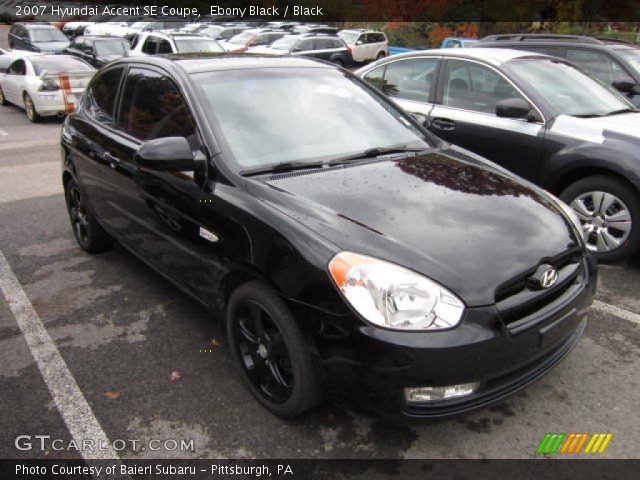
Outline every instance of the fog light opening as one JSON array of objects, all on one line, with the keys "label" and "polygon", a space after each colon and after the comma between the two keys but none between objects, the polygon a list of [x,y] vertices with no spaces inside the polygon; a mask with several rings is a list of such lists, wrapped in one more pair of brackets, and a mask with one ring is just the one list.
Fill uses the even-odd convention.
[{"label": "fog light opening", "polygon": [[404,395],[407,403],[422,403],[461,397],[471,394],[476,391],[479,385],[479,381],[475,383],[470,383],[446,386],[434,387],[429,386],[423,387],[413,387],[404,389]]}]

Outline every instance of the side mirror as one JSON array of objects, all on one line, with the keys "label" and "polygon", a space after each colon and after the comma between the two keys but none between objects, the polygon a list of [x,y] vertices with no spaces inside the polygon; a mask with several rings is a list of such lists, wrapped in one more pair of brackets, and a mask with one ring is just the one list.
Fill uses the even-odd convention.
[{"label": "side mirror", "polygon": [[363,45],[364,42],[362,40],[358,40],[356,43],[356,45]]},{"label": "side mirror", "polygon": [[496,106],[496,113],[497,117],[512,118],[529,119],[531,115],[531,107],[526,101],[520,98],[510,98],[498,102]]},{"label": "side mirror", "polygon": [[84,48],[84,53],[87,55],[93,55],[93,50],[90,48],[86,48],[85,50]]},{"label": "side mirror", "polygon": [[413,117],[419,124],[423,126],[427,126],[428,120],[427,116],[424,115],[419,113],[410,113],[411,117]]},{"label": "side mirror", "polygon": [[170,171],[192,171],[196,170],[196,163],[187,139],[183,137],[167,137],[150,140],[142,144],[135,154],[134,159],[138,165],[152,169]]},{"label": "side mirror", "polygon": [[617,79],[612,82],[612,86],[617,90],[621,92],[626,94],[631,93],[635,90],[636,84],[631,78],[626,77],[624,78]]}]

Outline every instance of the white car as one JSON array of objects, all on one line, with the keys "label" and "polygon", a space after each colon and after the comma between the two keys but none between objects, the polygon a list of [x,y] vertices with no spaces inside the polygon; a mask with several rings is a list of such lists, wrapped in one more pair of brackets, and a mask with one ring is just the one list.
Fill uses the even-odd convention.
[{"label": "white car", "polygon": [[221,53],[225,52],[218,42],[204,35],[179,32],[143,32],[138,34],[132,43],[132,47],[129,53],[130,56],[152,55],[178,53],[185,53],[206,52]]},{"label": "white car", "polygon": [[144,29],[153,19],[141,17],[122,17],[122,19],[118,18],[115,18],[108,22],[98,22],[87,26],[84,30],[83,34],[86,36],[105,36],[103,35],[131,38]]},{"label": "white car", "polygon": [[254,50],[254,48],[267,46],[271,44],[275,41],[289,34],[289,32],[278,30],[256,28],[258,29],[250,29],[242,31],[227,41],[221,41],[220,44],[224,50],[234,53],[241,53]]},{"label": "white car", "polygon": [[12,57],[4,73],[0,73],[0,104],[5,105],[11,103],[25,109],[30,122],[38,122],[42,116],[57,116],[61,117],[72,112],[83,93],[86,86],[96,71],[92,66],[80,59],[69,55],[44,55],[40,54],[14,55],[0,55],[0,66],[5,61],[5,57]]},{"label": "white car", "polygon": [[341,30],[338,34],[352,50],[353,61],[362,62],[379,59],[388,56],[389,52],[388,48],[389,44],[387,37],[383,32],[363,29],[351,29],[347,30]]}]

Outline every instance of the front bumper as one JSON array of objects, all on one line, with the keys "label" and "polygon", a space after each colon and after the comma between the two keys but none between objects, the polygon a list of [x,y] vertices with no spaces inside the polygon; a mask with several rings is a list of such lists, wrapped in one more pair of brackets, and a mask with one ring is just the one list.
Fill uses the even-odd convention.
[{"label": "front bumper", "polygon": [[[391,420],[422,419],[436,419],[463,414],[497,403],[531,383],[553,368],[576,345],[586,326],[588,309],[594,299],[596,284],[596,270],[594,260],[585,261],[584,276],[578,291],[552,305],[553,309],[545,309],[543,316],[526,328],[508,329],[495,306],[469,308],[461,325],[449,331],[423,333],[390,331],[360,324],[345,340],[332,342],[320,341],[319,353],[325,375],[325,387],[333,397]],[[470,395],[444,400],[410,404],[405,401],[404,392],[405,387],[446,386],[479,382],[479,387]]]}]

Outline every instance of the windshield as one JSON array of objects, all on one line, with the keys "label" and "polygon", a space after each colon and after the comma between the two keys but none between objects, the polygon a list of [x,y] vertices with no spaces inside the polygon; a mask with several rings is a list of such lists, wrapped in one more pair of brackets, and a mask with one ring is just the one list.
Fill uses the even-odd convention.
[{"label": "windshield", "polygon": [[343,31],[338,33],[338,36],[344,40],[347,44],[354,44],[356,41],[359,35],[358,33],[349,32],[345,32]]},{"label": "windshield", "polygon": [[634,49],[628,48],[630,49],[620,49],[616,51],[622,56],[639,75],[640,73],[640,49]]},{"label": "windshield", "polygon": [[218,43],[210,39],[205,38],[201,39],[193,38],[195,39],[175,39],[176,47],[178,52],[184,53],[197,52],[223,52],[224,50],[220,47]]},{"label": "windshield", "polygon": [[227,146],[241,169],[264,167],[282,162],[297,161],[328,160],[374,148],[401,146],[412,148],[427,148],[431,147],[417,129],[389,103],[362,86],[355,80],[336,70],[311,68],[266,68],[258,71],[250,69],[192,74],[205,108],[219,126]]},{"label": "windshield", "polygon": [[566,63],[555,60],[539,59],[532,59],[507,62],[504,67],[523,83],[527,84],[529,88],[535,91],[561,114],[576,116],[597,116],[632,107],[624,98],[614,90]]},{"label": "windshield", "polygon": [[66,36],[62,32],[55,28],[47,29],[36,29],[30,30],[30,36],[32,42],[37,42],[67,41]]},{"label": "windshield", "polygon": [[255,33],[256,32],[246,31],[241,33],[240,33],[230,39],[229,42],[230,43],[241,45],[245,45],[246,44],[254,37]]},{"label": "windshield", "polygon": [[291,36],[293,37],[284,37],[275,41],[270,46],[271,49],[281,50],[288,51],[299,41],[300,41],[300,37]]},{"label": "windshield", "polygon": [[32,57],[31,62],[36,76],[40,76],[45,69],[49,73],[75,72],[80,71],[88,71],[93,70],[93,67],[82,61],[73,57],[65,56],[59,55],[61,56],[49,57]]},{"label": "windshield", "polygon": [[96,53],[99,55],[104,55],[127,54],[129,51],[129,46],[127,42],[119,40],[101,40],[95,42]]}]

